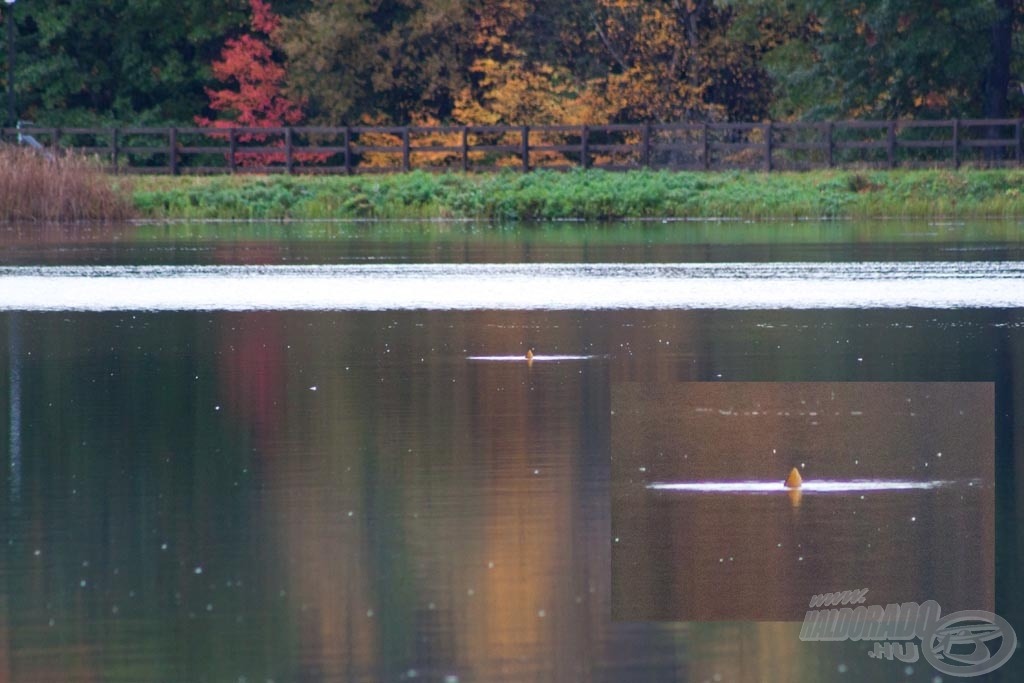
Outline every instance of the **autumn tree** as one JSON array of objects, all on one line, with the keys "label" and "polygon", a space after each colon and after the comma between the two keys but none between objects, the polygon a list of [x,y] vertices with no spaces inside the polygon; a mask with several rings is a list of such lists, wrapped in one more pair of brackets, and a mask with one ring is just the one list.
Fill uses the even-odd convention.
[{"label": "autumn tree", "polygon": [[[298,106],[316,123],[523,122],[741,120],[842,117],[1014,117],[1024,106],[1019,74],[1024,70],[1024,0],[607,0],[555,3],[542,0],[274,0],[274,14],[265,0],[176,0],[172,3],[149,0],[34,0],[13,4],[18,56],[14,81],[20,116],[48,125],[168,125],[195,121],[196,114],[241,125],[297,121]],[[211,94],[203,88],[219,80]]]},{"label": "autumn tree", "polygon": [[762,118],[766,112],[771,80],[759,63],[760,49],[758,43],[739,42],[730,32],[736,11],[733,7],[708,0],[598,0],[591,29],[594,47],[603,57],[607,66],[605,76],[590,83],[606,98],[614,120],[694,121]]},{"label": "autumn tree", "polygon": [[[286,72],[269,43],[279,27],[280,20],[265,0],[250,0],[251,15],[250,24],[252,32],[227,40],[219,60],[213,63],[213,75],[228,87],[219,90],[207,89],[211,109],[218,113],[218,118],[196,117],[198,125],[218,128],[270,128],[294,125],[303,120],[303,111],[299,103],[287,97],[282,91]],[[244,166],[264,166],[285,161],[284,153],[243,152],[235,154],[235,161]],[[245,131],[236,138],[241,142],[267,142],[267,135]],[[300,154],[295,157],[303,161],[322,161],[323,155]],[[283,146],[283,142],[278,141],[271,146]]]},{"label": "autumn tree", "polygon": [[227,40],[220,58],[212,64],[213,76],[228,87],[217,90],[208,88],[209,107],[220,115],[216,118],[196,117],[200,125],[219,127],[267,127],[294,124],[302,119],[301,107],[281,93],[286,71],[277,59],[269,43],[270,37],[278,28],[279,20],[265,0],[249,0],[251,11],[250,23],[252,32]]},{"label": "autumn tree", "polygon": [[561,60],[553,61],[558,54],[549,48],[553,41],[556,45],[566,33],[551,29],[555,21],[539,23],[545,28],[540,36],[531,34],[538,25],[533,19],[544,8],[532,0],[499,0],[480,4],[474,9],[473,60],[469,65],[466,84],[456,98],[454,118],[463,123],[488,124],[575,124],[601,122],[606,115],[594,107],[600,103],[589,95],[585,79]]},{"label": "autumn tree", "polygon": [[289,64],[289,84],[292,90],[307,101],[314,120],[327,125],[354,124],[370,121],[403,124],[416,119],[449,120],[453,108],[455,95],[462,87],[469,58],[466,47],[473,41],[466,0],[312,0],[310,9],[282,22],[279,36]]}]

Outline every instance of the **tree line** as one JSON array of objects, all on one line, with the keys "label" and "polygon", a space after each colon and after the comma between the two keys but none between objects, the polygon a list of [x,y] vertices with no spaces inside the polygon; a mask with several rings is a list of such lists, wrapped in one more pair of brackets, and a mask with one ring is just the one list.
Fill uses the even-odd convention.
[{"label": "tree line", "polygon": [[538,0],[141,0],[22,0],[2,9],[13,13],[17,35],[14,85],[20,117],[43,125],[420,124],[511,124],[790,120],[838,118],[927,118],[1020,116],[1024,110],[1024,0],[643,0],[579,0],[562,4]]}]

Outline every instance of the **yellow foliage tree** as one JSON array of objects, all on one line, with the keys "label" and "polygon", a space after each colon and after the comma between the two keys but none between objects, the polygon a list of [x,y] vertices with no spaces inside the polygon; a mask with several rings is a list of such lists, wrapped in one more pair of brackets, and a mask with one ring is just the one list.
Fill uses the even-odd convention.
[{"label": "yellow foliage tree", "polygon": [[[469,83],[456,96],[453,118],[463,124],[485,126],[501,125],[568,126],[607,121],[602,100],[594,97],[586,82],[575,76],[568,68],[533,59],[514,41],[519,27],[530,15],[532,3],[528,0],[500,0],[482,5],[476,17],[475,47],[480,55],[471,63]],[[530,134],[531,146],[566,145],[570,132],[539,130]],[[483,141],[487,144],[513,146],[521,141],[516,133],[487,135],[482,133],[474,136],[474,141]],[[531,156],[531,165],[559,164],[568,161],[563,154],[555,151],[541,151]],[[496,160],[498,164],[521,165],[521,157],[513,154],[503,154]],[[474,153],[475,160],[483,160],[484,153]]]},{"label": "yellow foliage tree", "polygon": [[603,48],[610,67],[607,76],[591,80],[589,86],[604,102],[613,119],[668,121],[715,119],[722,116],[722,107],[708,101],[707,92],[711,82],[712,72],[709,66],[713,41],[719,38],[713,30],[718,10],[710,0],[598,0],[592,30]]}]

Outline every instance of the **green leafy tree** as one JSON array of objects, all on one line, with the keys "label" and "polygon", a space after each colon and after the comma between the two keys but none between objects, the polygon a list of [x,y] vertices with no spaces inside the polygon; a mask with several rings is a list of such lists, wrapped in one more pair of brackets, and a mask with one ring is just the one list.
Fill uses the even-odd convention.
[{"label": "green leafy tree", "polygon": [[18,34],[16,87],[21,118],[54,125],[189,123],[206,105],[204,85],[211,80],[210,64],[217,56],[226,37],[242,32],[247,25],[247,0],[108,0],[102,3],[83,0],[36,0],[15,3]]},{"label": "green leafy tree", "polygon": [[897,3],[886,0],[807,0],[797,3],[752,3],[772,6],[785,12],[803,12],[811,29],[774,51],[769,62],[782,87],[775,105],[778,110],[814,118],[842,116],[869,118],[962,116],[1004,116],[1008,99],[1012,25],[1019,22],[1021,4],[1016,0],[909,0]]}]

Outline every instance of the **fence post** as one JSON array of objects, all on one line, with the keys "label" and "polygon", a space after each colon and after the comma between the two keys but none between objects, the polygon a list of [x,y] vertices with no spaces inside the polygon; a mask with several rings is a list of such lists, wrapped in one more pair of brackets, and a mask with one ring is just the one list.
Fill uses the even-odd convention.
[{"label": "fence post", "polygon": [[710,154],[709,131],[709,124],[705,121],[702,128],[702,159],[703,169],[706,171],[710,169]]},{"label": "fence post", "polygon": [[583,169],[587,169],[589,166],[589,144],[588,140],[589,134],[589,130],[588,126],[584,125],[581,130],[580,164]]},{"label": "fence post", "polygon": [[469,169],[468,150],[468,126],[463,126],[461,134],[461,150],[462,172],[467,173]]},{"label": "fence post", "polygon": [[58,127],[54,127],[51,132],[51,146],[55,154],[59,151],[59,142],[61,133],[61,129]]},{"label": "fence post", "polygon": [[834,151],[835,147],[834,140],[834,123],[830,121],[826,125],[826,131],[827,139],[826,143],[827,147],[827,165],[830,170],[834,167]]},{"label": "fence post", "polygon": [[527,173],[530,169],[529,160],[529,126],[523,125],[521,128],[521,153],[522,171]]},{"label": "fence post", "polygon": [[168,141],[169,170],[171,175],[178,175],[177,160],[177,156],[176,152],[177,148],[177,129],[173,127],[169,128]]},{"label": "fence post", "polygon": [[119,170],[118,168],[119,158],[119,129],[115,128],[111,128],[111,145],[110,149],[112,170],[114,174],[118,174]]},{"label": "fence post", "polygon": [[286,165],[286,172],[289,176],[293,174],[294,161],[293,146],[293,132],[292,127],[286,127],[285,130]]},{"label": "fence post", "polygon": [[896,141],[895,136],[895,121],[891,120],[888,122],[887,133],[887,139],[886,148],[888,169],[894,168],[896,164],[895,155],[895,145]]},{"label": "fence post", "polygon": [[1024,119],[1017,119],[1015,126],[1015,159],[1019,167],[1022,163],[1022,157],[1024,157],[1024,150],[1022,150],[1022,123],[1024,123]]},{"label": "fence post", "polygon": [[351,126],[345,126],[344,131],[344,166],[346,175],[352,175],[351,143]]},{"label": "fence post", "polygon": [[953,165],[955,169],[959,169],[960,165],[960,160],[959,119],[954,119],[952,123],[952,133],[953,155]]},{"label": "fence post", "polygon": [[642,165],[647,168],[650,168],[651,164],[651,125],[649,121],[644,123],[642,135]]},{"label": "fence post", "polygon": [[235,128],[229,128],[229,168],[232,173],[236,172],[237,164],[236,156],[237,146],[236,132]]},{"label": "fence post", "polygon": [[765,169],[767,172],[771,172],[773,168],[772,159],[772,145],[773,123],[770,121],[763,126],[765,153]]},{"label": "fence post", "polygon": [[404,126],[402,133],[402,168],[403,172],[409,172],[411,167],[410,160],[410,135],[409,126]]}]

